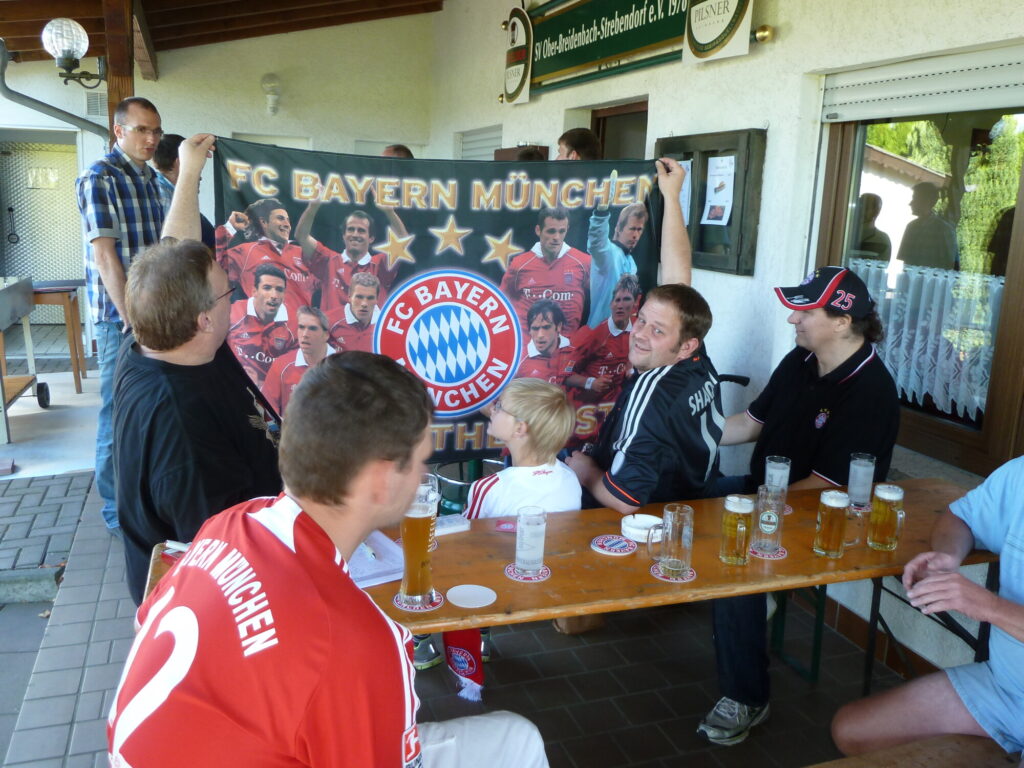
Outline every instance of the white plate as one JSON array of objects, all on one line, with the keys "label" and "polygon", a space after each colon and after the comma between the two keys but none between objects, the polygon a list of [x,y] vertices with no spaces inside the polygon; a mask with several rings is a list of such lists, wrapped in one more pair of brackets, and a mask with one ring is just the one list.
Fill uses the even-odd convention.
[{"label": "white plate", "polygon": [[484,586],[467,584],[453,587],[447,591],[447,598],[454,605],[465,608],[480,608],[495,602],[497,595],[495,591]]}]

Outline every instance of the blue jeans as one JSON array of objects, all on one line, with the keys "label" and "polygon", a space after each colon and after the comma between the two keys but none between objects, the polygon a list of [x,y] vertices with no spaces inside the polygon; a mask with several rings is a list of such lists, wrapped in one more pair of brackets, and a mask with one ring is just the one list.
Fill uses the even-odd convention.
[{"label": "blue jeans", "polygon": [[113,432],[112,422],[114,373],[120,344],[123,338],[123,324],[119,322],[100,321],[95,326],[100,378],[101,406],[99,413],[96,444],[95,471],[97,489],[103,501],[102,513],[105,523],[110,530],[119,528],[115,499],[115,481],[112,454]]}]

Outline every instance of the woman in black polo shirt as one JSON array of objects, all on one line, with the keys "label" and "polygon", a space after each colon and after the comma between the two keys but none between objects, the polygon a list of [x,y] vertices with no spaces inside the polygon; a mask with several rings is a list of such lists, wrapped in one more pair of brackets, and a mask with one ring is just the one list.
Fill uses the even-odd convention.
[{"label": "woman in black polo shirt", "polygon": [[[765,388],[746,411],[727,418],[721,446],[756,441],[748,475],[718,479],[716,494],[753,493],[764,480],[766,455],[779,455],[791,458],[790,489],[846,485],[851,452],[870,453],[876,457],[874,481],[883,481],[887,474],[898,429],[899,406],[895,383],[872,346],[882,338],[883,329],[865,284],[849,269],[832,266],[819,268],[798,287],[775,289],[780,301],[793,311],[787,320],[796,327],[796,346],[777,366]],[[733,745],[745,739],[751,727],[768,718],[769,687],[765,595],[761,594],[713,601],[714,627],[721,698],[697,730],[715,744]]]}]

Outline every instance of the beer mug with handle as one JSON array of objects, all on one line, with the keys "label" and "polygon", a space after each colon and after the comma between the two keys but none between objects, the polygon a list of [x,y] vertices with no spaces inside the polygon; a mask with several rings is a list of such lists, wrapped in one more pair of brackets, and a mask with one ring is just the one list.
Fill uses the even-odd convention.
[{"label": "beer mug with handle", "polygon": [[652,526],[648,531],[647,547],[650,557],[657,562],[663,575],[667,578],[683,578],[688,574],[691,564],[693,533],[693,509],[686,504],[672,503],[664,506],[662,523]]}]

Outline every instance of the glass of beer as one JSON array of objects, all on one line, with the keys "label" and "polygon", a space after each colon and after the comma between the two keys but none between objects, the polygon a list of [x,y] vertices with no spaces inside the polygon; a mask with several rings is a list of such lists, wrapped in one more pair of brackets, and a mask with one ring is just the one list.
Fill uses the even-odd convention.
[{"label": "glass of beer", "polygon": [[663,510],[663,522],[648,529],[647,545],[649,556],[658,563],[662,574],[668,579],[683,578],[690,571],[693,539],[693,521],[694,511],[690,506],[678,503],[666,504]]},{"label": "glass of beer", "polygon": [[754,523],[754,500],[748,497],[737,495],[729,495],[725,498],[722,522],[722,538],[720,552],[720,559],[724,564],[746,566],[749,558],[749,550]]},{"label": "glass of beer", "polygon": [[436,523],[437,507],[440,497],[436,489],[426,483],[420,485],[413,503],[402,519],[401,530],[404,560],[404,570],[398,601],[403,607],[414,608],[431,604],[435,599],[435,593],[432,586],[430,543],[432,532]]},{"label": "glass of beer", "polygon": [[813,546],[813,550],[816,554],[833,559],[841,558],[843,554],[849,499],[848,493],[836,490],[826,490],[821,493],[819,504],[815,539]]},{"label": "glass of beer", "polygon": [[880,484],[876,486],[869,521],[867,539],[870,548],[881,551],[892,551],[897,548],[905,517],[903,502],[904,493],[901,487],[890,484]]}]

